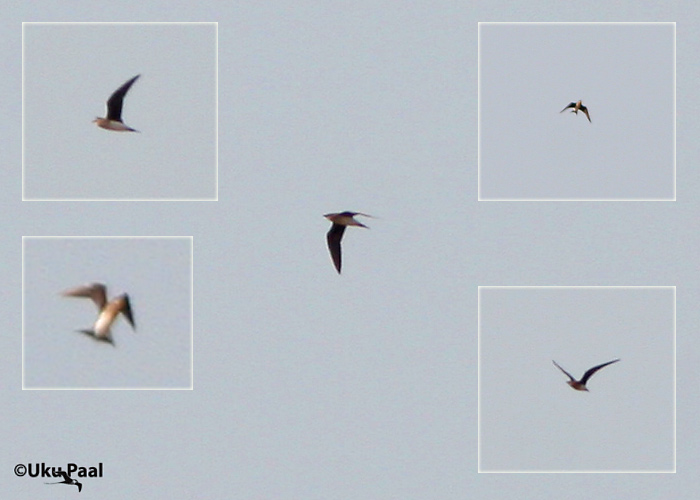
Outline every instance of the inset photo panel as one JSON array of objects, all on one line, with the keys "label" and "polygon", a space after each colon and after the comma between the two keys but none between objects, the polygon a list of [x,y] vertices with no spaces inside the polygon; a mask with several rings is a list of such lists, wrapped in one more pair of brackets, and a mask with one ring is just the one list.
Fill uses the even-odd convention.
[{"label": "inset photo panel", "polygon": [[127,237],[25,236],[22,240],[23,265],[22,342],[22,389],[193,389],[193,237]]},{"label": "inset photo panel", "polygon": [[218,96],[217,23],[50,23],[28,22],[22,24],[22,201],[214,201],[218,199]]},{"label": "inset photo panel", "polygon": [[479,287],[478,468],[479,473],[674,473],[676,468],[675,286],[629,287]]},{"label": "inset photo panel", "polygon": [[478,199],[485,201],[675,201],[676,195],[676,64],[675,23],[506,23],[487,22],[478,24]]}]

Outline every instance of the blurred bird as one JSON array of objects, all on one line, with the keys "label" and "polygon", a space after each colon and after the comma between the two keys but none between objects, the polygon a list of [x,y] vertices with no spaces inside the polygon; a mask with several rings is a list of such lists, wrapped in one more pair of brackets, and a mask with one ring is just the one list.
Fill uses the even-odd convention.
[{"label": "blurred bird", "polygon": [[98,309],[98,316],[91,330],[77,330],[88,335],[99,341],[103,341],[114,345],[111,334],[110,327],[115,321],[119,313],[122,313],[135,331],[135,324],[128,296],[127,294],[122,294],[107,302],[106,297],[106,289],[105,285],[98,283],[94,283],[87,285],[74,288],[62,292],[62,296],[73,297],[81,297],[90,298],[96,305]]},{"label": "blurred bird", "polygon": [[581,391],[588,391],[586,384],[590,377],[597,371],[606,366],[617,362],[621,359],[615,359],[615,360],[608,362],[602,364],[594,367],[586,371],[581,380],[576,380],[572,375],[567,372],[559,365],[553,360],[554,365],[558,367],[562,372],[568,376],[570,380],[566,382],[574,389]]},{"label": "blurred bird", "polygon": [[369,215],[355,212],[346,211],[339,213],[330,213],[323,216],[332,222],[331,228],[327,234],[327,241],[329,250],[334,264],[339,275],[341,272],[341,242],[346,226],[354,226],[368,228],[367,226],[355,220],[354,217],[359,215],[366,217],[373,217]]},{"label": "blurred bird", "polygon": [[129,127],[123,123],[121,116],[124,97],[132,85],[141,75],[137,75],[126,82],[113,93],[107,102],[107,114],[106,118],[97,117],[92,121],[100,127],[108,130],[119,131],[125,131],[140,132]]},{"label": "blurred bird", "polygon": [[577,103],[572,102],[565,107],[560,113],[564,112],[566,109],[573,108],[572,113],[573,113],[577,114],[579,110],[583,112],[591,123],[592,123],[589,115],[587,107],[583,105],[581,100],[580,100],[576,102]]}]

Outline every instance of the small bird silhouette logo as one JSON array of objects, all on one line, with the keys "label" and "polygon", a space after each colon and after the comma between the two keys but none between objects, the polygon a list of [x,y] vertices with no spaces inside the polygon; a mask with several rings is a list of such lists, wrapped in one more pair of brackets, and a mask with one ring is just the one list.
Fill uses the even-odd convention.
[{"label": "small bird silhouette logo", "polygon": [[50,483],[44,483],[47,484],[60,484],[75,485],[78,487],[78,491],[81,492],[82,488],[82,483],[78,482],[77,480],[73,479],[64,471],[60,471],[61,474],[64,479],[63,481]]},{"label": "small bird silhouette logo", "polygon": [[566,382],[574,389],[581,391],[588,391],[586,384],[587,382],[593,374],[604,367],[617,362],[621,359],[616,359],[599,365],[598,365],[586,371],[582,378],[577,381],[571,374],[566,371],[559,365],[553,360],[554,365],[558,367],[564,374],[568,376],[570,380]]},{"label": "small bird silhouette logo", "polygon": [[570,108],[573,108],[571,112],[577,114],[579,110],[583,112],[591,123],[592,123],[589,115],[587,107],[583,105],[581,100],[580,100],[576,102],[572,102],[565,107],[560,113],[561,113]]}]

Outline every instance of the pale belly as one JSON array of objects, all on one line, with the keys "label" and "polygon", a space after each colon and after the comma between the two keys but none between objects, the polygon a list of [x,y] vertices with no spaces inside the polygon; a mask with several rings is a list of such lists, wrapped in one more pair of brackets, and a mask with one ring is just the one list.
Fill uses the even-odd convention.
[{"label": "pale belly", "polygon": [[94,330],[95,336],[100,337],[105,337],[109,335],[110,331],[110,327],[114,319],[114,317],[107,314],[100,314],[97,319],[94,325]]},{"label": "pale belly", "polygon": [[96,120],[96,124],[100,127],[108,130],[119,131],[132,131],[134,130],[124,124],[125,123],[110,120],[102,119],[98,119],[100,120]]}]

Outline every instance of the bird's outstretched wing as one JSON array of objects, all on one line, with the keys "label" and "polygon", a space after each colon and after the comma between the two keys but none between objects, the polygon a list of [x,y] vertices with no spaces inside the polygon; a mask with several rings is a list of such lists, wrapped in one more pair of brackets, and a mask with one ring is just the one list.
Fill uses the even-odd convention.
[{"label": "bird's outstretched wing", "polygon": [[107,118],[110,120],[121,121],[122,106],[124,97],[133,83],[141,76],[137,75],[126,82],[112,94],[107,102]]},{"label": "bird's outstretched wing", "polygon": [[100,283],[93,283],[91,284],[77,287],[66,290],[62,293],[63,296],[76,297],[81,297],[90,298],[96,305],[100,312],[104,307],[106,303],[106,286]]},{"label": "bird's outstretched wing", "polygon": [[105,307],[105,311],[106,311],[115,316],[121,312],[125,317],[132,327],[135,332],[135,323],[133,313],[131,308],[128,294],[122,294],[114,299]]},{"label": "bird's outstretched wing", "polygon": [[333,224],[327,235],[327,242],[330,253],[336,269],[339,274],[341,273],[341,242],[346,226],[338,224]]},{"label": "bird's outstretched wing", "polygon": [[565,110],[576,106],[576,103],[572,102],[566,106],[560,113],[564,112]]},{"label": "bird's outstretched wing", "polygon": [[598,365],[586,371],[584,375],[581,380],[581,383],[586,384],[587,380],[597,371],[604,367],[617,362],[621,360],[619,359],[615,359],[615,360]]},{"label": "bird's outstretched wing", "polygon": [[576,382],[575,378],[569,373],[565,370],[553,360],[552,360],[555,366],[559,368],[570,380]]},{"label": "bird's outstretched wing", "polygon": [[591,122],[592,124],[592,121],[591,121],[587,107],[581,106],[581,111],[583,111],[587,117],[590,123]]}]

